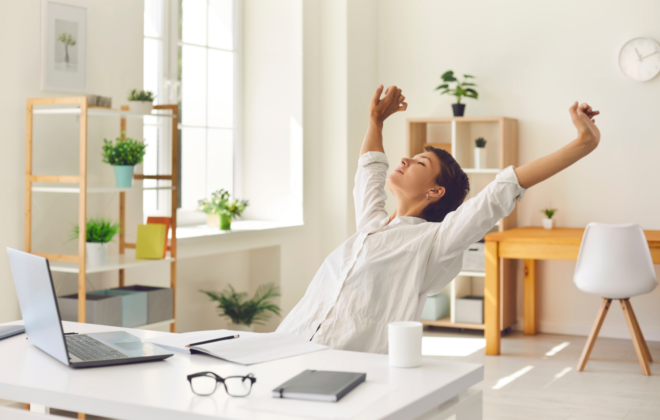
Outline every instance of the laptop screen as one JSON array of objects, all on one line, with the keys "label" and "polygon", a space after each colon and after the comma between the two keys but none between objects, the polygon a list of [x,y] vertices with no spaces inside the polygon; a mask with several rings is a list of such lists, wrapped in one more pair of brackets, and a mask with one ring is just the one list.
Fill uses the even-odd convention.
[{"label": "laptop screen", "polygon": [[19,251],[11,248],[7,248],[13,277],[26,332],[29,341],[36,346],[61,362],[69,365],[69,359],[64,337],[56,298],[47,259],[31,254]]}]

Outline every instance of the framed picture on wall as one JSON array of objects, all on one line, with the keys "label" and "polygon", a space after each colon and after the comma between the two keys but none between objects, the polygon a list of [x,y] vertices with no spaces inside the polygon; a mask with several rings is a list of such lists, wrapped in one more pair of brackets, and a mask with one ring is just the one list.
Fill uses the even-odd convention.
[{"label": "framed picture on wall", "polygon": [[86,38],[87,8],[49,0],[42,0],[42,43],[41,90],[57,91],[85,92],[87,87],[86,73],[87,69],[87,49]]}]

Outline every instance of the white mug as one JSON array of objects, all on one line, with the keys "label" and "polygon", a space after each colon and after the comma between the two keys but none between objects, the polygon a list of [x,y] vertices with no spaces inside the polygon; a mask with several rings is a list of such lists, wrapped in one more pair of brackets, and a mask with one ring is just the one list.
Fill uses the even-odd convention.
[{"label": "white mug", "polygon": [[388,324],[389,362],[390,366],[407,368],[420,366],[422,359],[422,351],[421,353],[423,326],[420,322],[408,321],[410,322],[394,322]]}]

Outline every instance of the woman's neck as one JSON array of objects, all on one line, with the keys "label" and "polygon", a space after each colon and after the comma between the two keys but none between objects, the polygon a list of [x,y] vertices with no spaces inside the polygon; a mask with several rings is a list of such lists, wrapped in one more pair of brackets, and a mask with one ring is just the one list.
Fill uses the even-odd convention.
[{"label": "woman's neck", "polygon": [[419,202],[415,203],[404,200],[397,199],[397,207],[395,211],[389,219],[388,223],[392,221],[396,217],[421,217],[421,216],[426,205],[424,202]]}]

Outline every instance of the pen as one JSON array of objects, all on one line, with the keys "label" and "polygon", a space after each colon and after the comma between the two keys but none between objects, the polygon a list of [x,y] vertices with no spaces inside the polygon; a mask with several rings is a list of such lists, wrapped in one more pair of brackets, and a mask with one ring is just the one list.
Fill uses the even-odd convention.
[{"label": "pen", "polygon": [[228,336],[216,339],[193,343],[187,345],[184,347],[190,347],[192,346],[205,344],[214,342],[232,339],[237,338],[239,337],[238,333],[237,335]]}]

